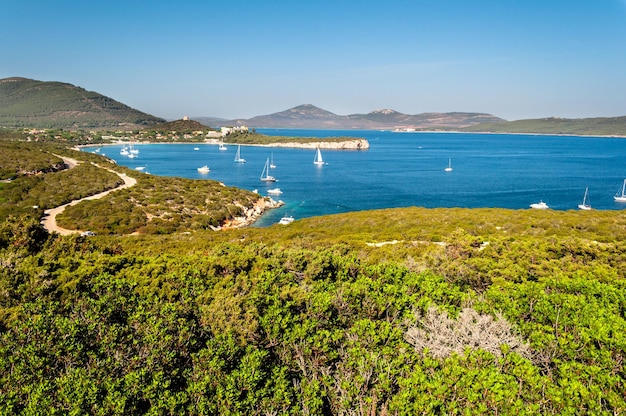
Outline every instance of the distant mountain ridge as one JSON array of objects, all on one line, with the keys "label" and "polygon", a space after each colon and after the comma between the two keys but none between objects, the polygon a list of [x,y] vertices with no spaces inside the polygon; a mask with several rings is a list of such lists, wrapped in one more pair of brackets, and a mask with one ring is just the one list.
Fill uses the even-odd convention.
[{"label": "distant mountain ridge", "polygon": [[133,128],[149,126],[164,122],[165,120],[134,109],[113,99],[68,83],[41,81],[18,77],[0,79],[0,126],[7,127],[64,128],[79,128],[83,129],[100,128]]},{"label": "distant mountain ridge", "polygon": [[440,128],[445,129],[466,127],[482,123],[495,123],[506,121],[490,114],[480,113],[455,112],[445,113],[426,113],[410,115],[387,109],[376,110],[366,114],[338,115],[310,104],[304,104],[276,113],[258,116],[248,119],[238,119],[230,120],[207,117],[194,117],[194,119],[206,125],[237,126],[243,125],[254,128],[339,129],[435,129]]}]

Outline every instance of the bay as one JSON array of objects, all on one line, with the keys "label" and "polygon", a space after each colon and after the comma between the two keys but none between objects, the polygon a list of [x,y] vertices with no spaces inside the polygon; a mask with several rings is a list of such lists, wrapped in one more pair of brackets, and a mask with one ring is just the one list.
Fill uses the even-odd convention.
[{"label": "bay", "polygon": [[[285,201],[284,207],[267,212],[255,225],[264,226],[275,224],[283,215],[292,215],[297,219],[314,216],[354,211],[396,207],[420,206],[429,208],[442,207],[494,207],[514,209],[529,209],[530,204],[544,200],[552,209],[561,210],[577,209],[588,186],[589,200],[594,209],[613,210],[626,208],[626,204],[614,202],[613,198],[626,177],[626,140],[618,138],[533,135],[416,132],[404,133],[384,131],[256,129],[259,133],[277,136],[306,137],[358,137],[367,139],[371,145],[369,150],[322,150],[326,165],[313,165],[314,149],[274,148],[259,146],[241,146],[241,153],[248,163],[240,164],[234,162],[236,146],[227,144],[227,150],[221,152],[216,144],[141,144],[134,147],[140,151],[136,159],[119,155],[121,144],[101,148],[117,163],[131,168],[144,167],[149,174],[221,181],[226,185],[252,190],[268,196],[267,189],[279,187],[283,193],[272,198]],[[270,173],[278,179],[276,183],[265,183],[259,180],[265,161],[271,156],[276,166]],[[207,164],[211,170],[208,174],[198,173],[197,168]],[[445,172],[450,159],[453,171]]]}]

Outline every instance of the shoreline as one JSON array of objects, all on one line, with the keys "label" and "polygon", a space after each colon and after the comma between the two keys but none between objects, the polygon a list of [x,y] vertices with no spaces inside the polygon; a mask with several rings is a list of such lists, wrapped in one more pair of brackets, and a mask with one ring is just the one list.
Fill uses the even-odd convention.
[{"label": "shoreline", "polygon": [[268,147],[297,148],[314,148],[344,150],[366,150],[370,147],[369,142],[365,139],[359,138],[355,138],[351,140],[335,141],[319,141],[302,143],[294,142],[276,142],[264,144],[265,143],[230,143],[215,139],[211,139],[200,142],[181,141],[175,142],[136,141],[122,141],[94,144],[84,144],[72,146],[73,150],[79,151],[84,148],[95,148],[100,147],[122,145],[132,143],[136,145],[155,145],[159,144],[170,145],[199,145],[203,144],[214,145],[218,145],[222,143],[227,146],[245,146]]}]

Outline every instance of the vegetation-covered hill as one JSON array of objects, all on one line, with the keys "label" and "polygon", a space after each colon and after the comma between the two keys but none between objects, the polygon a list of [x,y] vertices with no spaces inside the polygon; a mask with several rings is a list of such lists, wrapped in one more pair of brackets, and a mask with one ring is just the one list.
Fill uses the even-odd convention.
[{"label": "vegetation-covered hill", "polygon": [[352,213],[298,220],[287,226],[225,230],[129,236],[63,237],[44,233],[36,218],[9,214],[0,224],[0,409],[7,414],[370,414],[489,414],[512,415],[561,414],[624,414],[626,410],[626,274],[626,217],[619,211],[563,211],[405,208]]},{"label": "vegetation-covered hill", "polygon": [[165,120],[131,108],[110,98],[67,83],[38,81],[24,78],[7,78],[0,80],[0,126],[7,127],[54,128],[101,128],[130,129],[157,124]]},{"label": "vegetation-covered hill", "polygon": [[626,116],[622,117],[604,118],[587,118],[577,119],[555,118],[533,119],[493,123],[483,123],[463,128],[462,131],[475,132],[512,133],[579,135],[622,136],[626,136]]},{"label": "vegetation-covered hill", "polygon": [[207,131],[215,130],[194,120],[181,119],[168,122],[161,123],[156,125],[149,128],[143,129],[146,131],[164,133],[175,131],[175,132],[180,133],[206,132]]},{"label": "vegetation-covered hill", "polygon": [[[261,196],[246,190],[225,186],[217,181],[159,177],[146,174],[113,164],[110,160],[95,154],[66,149],[57,145],[7,142],[0,142],[0,170],[8,180],[0,183],[0,220],[17,215],[25,215],[32,218],[39,218],[44,211],[99,192],[117,187],[124,181],[104,167],[137,178],[137,185],[97,200],[87,201],[69,207],[56,219],[61,227],[73,230],[89,230],[99,234],[166,233],[218,228],[232,223],[254,210]],[[80,163],[72,169],[60,169],[63,163],[61,156],[76,158]],[[34,166],[24,173],[24,166]]]}]

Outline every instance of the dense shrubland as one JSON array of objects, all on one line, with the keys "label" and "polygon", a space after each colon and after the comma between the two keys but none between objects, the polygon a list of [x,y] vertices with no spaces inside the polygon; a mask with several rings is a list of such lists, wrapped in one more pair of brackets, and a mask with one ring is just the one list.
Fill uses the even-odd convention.
[{"label": "dense shrubland", "polygon": [[[179,178],[167,178],[148,175],[114,164],[104,157],[89,153],[65,149],[59,146],[8,142],[0,143],[2,152],[0,156],[1,166],[13,180],[0,183],[0,220],[12,215],[26,215],[39,219],[43,211],[123,184],[123,180],[111,170],[137,178],[138,182],[135,186],[109,195],[102,199],[83,202],[66,208],[63,214],[57,217],[58,225],[70,229],[91,230],[99,234],[130,234],[136,232],[150,234],[163,234],[218,227],[230,220],[243,214],[244,209],[250,209],[261,196],[251,192],[227,186],[212,180],[194,180]],[[81,162],[76,167],[55,172],[62,163],[61,156],[76,158]],[[24,173],[27,165],[30,174]]]},{"label": "dense shrubland", "polygon": [[111,194],[104,199],[83,202],[67,208],[57,219],[60,226],[71,229],[91,230],[101,234],[130,234],[134,232],[145,234],[168,234],[174,232],[187,232],[221,226],[228,220],[242,215],[244,207],[249,209],[261,197],[257,194],[232,187],[228,187],[211,180],[195,180],[179,178],[167,178],[134,173],[139,181],[137,185]]},{"label": "dense shrubland", "polygon": [[[624,249],[621,242],[594,243],[573,232],[569,238],[549,237],[551,220],[527,233],[497,237],[501,229],[473,235],[475,224],[462,231],[464,210],[432,210],[433,218],[445,213],[459,243],[428,240],[399,242],[378,247],[365,244],[393,236],[394,229],[381,231],[379,220],[371,219],[369,230],[355,218],[354,224],[366,238],[352,237],[343,244],[341,230],[317,224],[319,234],[304,238],[304,230],[320,219],[297,221],[289,227],[135,237],[59,237],[37,232],[37,226],[6,221],[0,234],[1,288],[0,388],[3,408],[15,414],[43,408],[50,413],[81,413],[336,414],[497,413],[504,414],[621,413],[626,409],[624,375],[626,290],[622,269]],[[428,210],[395,210],[407,236],[436,226]],[[509,212],[512,227],[521,227],[526,213]],[[342,214],[331,222],[349,224],[351,214]],[[570,212],[553,218],[565,223]]]},{"label": "dense shrubland", "polygon": [[[625,217],[619,212],[556,212],[409,208],[345,214],[299,220],[290,225],[211,232],[199,228],[191,233],[88,237],[48,235],[34,218],[8,215],[0,225],[0,406],[3,414],[409,414],[621,414],[626,412],[624,360],[626,353]],[[117,192],[126,200],[141,197],[132,189]],[[192,186],[182,204],[195,199]]]}]

